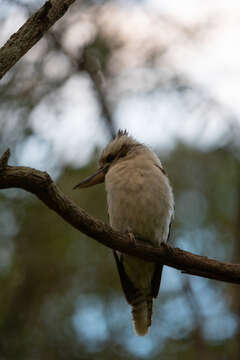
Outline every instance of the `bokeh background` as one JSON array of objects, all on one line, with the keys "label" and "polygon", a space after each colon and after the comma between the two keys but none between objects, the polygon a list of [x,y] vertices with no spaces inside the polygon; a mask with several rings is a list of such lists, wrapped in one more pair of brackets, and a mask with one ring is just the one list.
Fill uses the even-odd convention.
[{"label": "bokeh background", "polygon": [[[213,0],[209,2],[198,0],[152,0],[86,1],[82,0],[75,3],[61,20],[5,75],[0,85],[0,152],[10,147],[12,152],[11,163],[33,167],[48,171],[64,192],[95,217],[107,221],[106,200],[104,186],[73,192],[72,187],[96,168],[100,151],[111,139],[118,128],[126,128],[134,137],[148,145],[158,153],[171,179],[176,201],[176,215],[172,230],[172,242],[183,249],[224,261],[240,262],[240,93],[239,89],[240,77],[240,6],[237,0]],[[111,251],[78,232],[52,212],[31,195],[20,190],[10,189],[0,193],[0,358],[17,360],[94,359],[234,359],[240,359],[240,286],[185,275],[165,266],[159,299],[155,302],[152,329],[145,338],[136,337],[132,329],[130,309],[124,299]],[[0,5],[0,44],[4,43],[44,1],[1,0]]]}]

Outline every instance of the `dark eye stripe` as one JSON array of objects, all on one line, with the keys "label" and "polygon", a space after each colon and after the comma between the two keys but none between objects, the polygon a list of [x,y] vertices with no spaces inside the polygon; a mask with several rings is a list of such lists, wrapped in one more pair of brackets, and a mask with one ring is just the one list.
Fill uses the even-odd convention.
[{"label": "dark eye stripe", "polygon": [[110,154],[109,154],[106,159],[107,162],[112,162],[115,158],[117,156]]},{"label": "dark eye stripe", "polygon": [[123,145],[118,153],[119,154],[109,154],[106,158],[106,162],[111,162],[116,158],[120,158],[125,157],[129,150],[129,147],[127,145]]},{"label": "dark eye stripe", "polygon": [[120,151],[119,157],[123,157],[126,156],[127,152],[129,151],[129,147],[125,145],[123,145]]}]

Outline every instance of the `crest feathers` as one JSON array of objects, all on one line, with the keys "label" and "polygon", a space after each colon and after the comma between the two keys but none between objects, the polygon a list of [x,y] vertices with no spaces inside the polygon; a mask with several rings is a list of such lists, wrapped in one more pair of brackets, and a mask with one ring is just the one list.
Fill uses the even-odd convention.
[{"label": "crest feathers", "polygon": [[117,137],[126,136],[128,136],[129,135],[126,129],[124,130],[120,129],[119,131],[118,129]]}]

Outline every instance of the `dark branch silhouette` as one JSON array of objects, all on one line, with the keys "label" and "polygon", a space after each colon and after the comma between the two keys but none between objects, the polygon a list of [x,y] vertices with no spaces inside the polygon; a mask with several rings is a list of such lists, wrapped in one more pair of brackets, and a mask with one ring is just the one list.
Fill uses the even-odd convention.
[{"label": "dark branch silhouette", "polygon": [[3,155],[0,160],[0,189],[15,188],[20,188],[32,193],[70,224],[80,231],[104,245],[112,249],[141,258],[147,261],[158,262],[182,271],[184,273],[237,284],[240,283],[240,264],[235,264],[217,261],[203,256],[196,255],[186,251],[163,244],[158,249],[145,244],[139,239],[134,243],[129,235],[116,231],[108,225],[92,217],[79,207],[68,197],[62,192],[47,173],[32,168],[19,166],[9,166],[8,161],[10,154],[9,148]]},{"label": "dark branch silhouette", "polygon": [[0,80],[12,66],[30,49],[39,41],[47,30],[58,20],[64,15],[70,6],[76,0],[50,0],[45,2],[43,6],[31,16],[17,32],[12,35],[2,48],[0,48]]}]

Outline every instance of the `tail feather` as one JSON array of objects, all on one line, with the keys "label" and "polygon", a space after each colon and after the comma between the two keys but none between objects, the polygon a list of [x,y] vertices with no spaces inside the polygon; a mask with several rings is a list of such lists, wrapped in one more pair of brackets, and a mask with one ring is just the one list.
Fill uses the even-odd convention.
[{"label": "tail feather", "polygon": [[148,295],[147,297],[147,301],[148,317],[148,325],[150,328],[152,321],[152,311],[153,303],[153,299],[151,295]]},{"label": "tail feather", "polygon": [[132,303],[132,311],[134,326],[137,334],[141,336],[143,336],[147,334],[150,326],[151,325],[152,305],[152,299],[151,297],[151,301],[142,294],[138,292],[138,294]]}]

